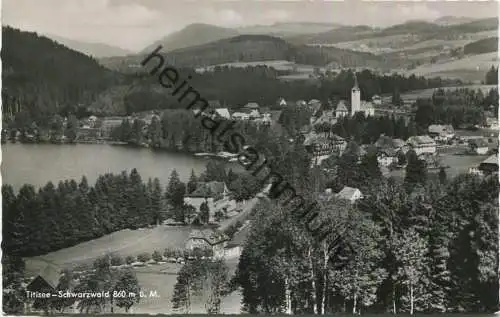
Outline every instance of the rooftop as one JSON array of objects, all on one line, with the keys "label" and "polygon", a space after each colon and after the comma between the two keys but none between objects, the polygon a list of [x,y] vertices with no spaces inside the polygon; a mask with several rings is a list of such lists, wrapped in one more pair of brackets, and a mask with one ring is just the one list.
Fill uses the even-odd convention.
[{"label": "rooftop", "polygon": [[336,111],[348,112],[348,109],[347,108],[344,100],[340,100],[337,105]]},{"label": "rooftop", "polygon": [[61,270],[55,266],[51,264],[48,264],[38,275],[38,276],[34,278],[40,277],[42,279],[49,285],[53,288],[57,288],[61,274]]},{"label": "rooftop", "polygon": [[498,155],[493,155],[489,157],[480,164],[491,164],[498,165]]},{"label": "rooftop", "polygon": [[338,193],[337,192],[337,197],[343,199],[351,200],[359,189],[346,186]]},{"label": "rooftop", "polygon": [[408,139],[408,143],[413,144],[430,144],[435,145],[435,142],[430,136],[426,135],[423,135],[419,136],[413,136]]},{"label": "rooftop", "polygon": [[229,240],[229,237],[223,233],[217,230],[211,229],[204,229],[202,230],[193,230],[190,234],[189,239],[198,239],[205,240],[208,244],[212,245],[216,245],[224,242]]}]

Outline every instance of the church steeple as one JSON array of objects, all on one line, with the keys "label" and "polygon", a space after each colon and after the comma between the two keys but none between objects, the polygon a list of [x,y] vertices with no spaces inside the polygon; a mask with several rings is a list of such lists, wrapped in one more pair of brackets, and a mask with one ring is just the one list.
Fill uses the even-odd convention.
[{"label": "church steeple", "polygon": [[354,71],[354,84],[353,89],[357,89],[359,90],[358,82],[357,78],[356,71]]}]

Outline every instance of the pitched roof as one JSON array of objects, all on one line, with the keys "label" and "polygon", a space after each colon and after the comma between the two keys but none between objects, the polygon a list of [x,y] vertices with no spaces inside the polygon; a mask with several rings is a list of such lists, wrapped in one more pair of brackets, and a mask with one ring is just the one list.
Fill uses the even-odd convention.
[{"label": "pitched roof", "polygon": [[493,155],[489,157],[480,164],[493,164],[498,165],[498,155]]},{"label": "pitched roof", "polygon": [[316,133],[312,130],[306,137],[304,141],[304,146],[307,146],[320,143],[320,144],[329,143],[337,143],[344,142],[343,138],[337,135],[332,135],[330,136],[326,133]]},{"label": "pitched roof", "polygon": [[344,100],[340,100],[337,105],[336,110],[336,111],[343,112],[348,112],[348,110],[346,106],[346,104]]},{"label": "pitched roof", "polygon": [[213,197],[224,192],[225,184],[222,182],[211,181],[213,182],[198,182],[197,186],[195,190],[195,191],[190,194],[186,195],[186,197],[197,198],[206,198]]},{"label": "pitched roof", "polygon": [[193,230],[190,234],[189,239],[200,239],[205,241],[209,244],[213,246],[229,240],[229,237],[225,234],[224,233],[217,230],[211,229],[205,229],[201,230]]},{"label": "pitched roof", "polygon": [[258,109],[259,107],[260,106],[256,103],[254,102],[251,102],[247,103],[244,107],[244,108],[253,109]]},{"label": "pitched roof", "polygon": [[411,145],[426,144],[434,144],[435,146],[435,141],[430,137],[427,135],[423,135],[419,136],[413,136],[408,139],[408,143],[413,144]]},{"label": "pitched roof", "polygon": [[373,108],[373,103],[368,101],[362,101],[361,103],[361,107],[365,109],[368,109]]},{"label": "pitched roof", "polygon": [[219,109],[215,109],[215,112],[220,116],[224,118],[229,119],[231,118],[231,116],[228,109],[226,108],[217,108]]},{"label": "pitched roof", "polygon": [[450,125],[439,125],[433,124],[428,127],[428,132],[431,133],[441,134],[442,133],[453,133],[454,131],[453,127]]},{"label": "pitched roof", "polygon": [[[49,285],[54,289],[56,289],[59,284],[59,280],[61,275],[61,270],[55,266],[51,264],[48,264],[38,275],[37,277],[39,277],[42,279]],[[33,281],[37,278],[35,276],[35,278]]]},{"label": "pitched roof", "polygon": [[338,193],[337,192],[337,197],[343,199],[351,200],[357,191],[361,192],[359,190],[359,189],[346,186]]}]

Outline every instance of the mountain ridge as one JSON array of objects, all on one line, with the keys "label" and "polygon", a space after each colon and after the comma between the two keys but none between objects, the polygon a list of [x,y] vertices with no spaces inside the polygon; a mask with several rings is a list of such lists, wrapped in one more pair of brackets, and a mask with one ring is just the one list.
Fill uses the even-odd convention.
[{"label": "mountain ridge", "polygon": [[103,43],[93,42],[89,42],[71,39],[52,34],[42,34],[45,36],[75,51],[78,51],[87,55],[95,58],[99,58],[115,56],[124,56],[136,53],[135,52],[116,46]]}]

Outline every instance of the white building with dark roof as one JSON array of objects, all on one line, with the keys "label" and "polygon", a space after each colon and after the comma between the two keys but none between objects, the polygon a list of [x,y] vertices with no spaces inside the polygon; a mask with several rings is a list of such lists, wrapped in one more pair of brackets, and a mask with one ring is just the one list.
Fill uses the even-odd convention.
[{"label": "white building with dark roof", "polygon": [[337,105],[335,112],[335,114],[336,118],[340,118],[346,116],[348,116],[349,112],[347,108],[346,104],[344,100],[340,100]]},{"label": "white building with dark roof", "polygon": [[360,190],[356,188],[345,186],[340,192],[335,195],[339,199],[344,199],[349,201],[353,203],[362,198],[363,198],[363,196]]},{"label": "white building with dark roof", "polygon": [[437,151],[436,143],[432,138],[427,135],[423,135],[419,136],[414,136],[410,137],[407,141],[407,144],[416,152],[417,156],[419,156],[425,154],[435,154]]}]

